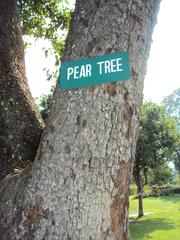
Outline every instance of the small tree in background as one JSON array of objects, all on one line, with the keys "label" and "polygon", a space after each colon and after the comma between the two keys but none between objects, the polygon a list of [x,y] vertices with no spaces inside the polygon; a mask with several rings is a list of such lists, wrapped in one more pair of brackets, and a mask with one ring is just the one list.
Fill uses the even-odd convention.
[{"label": "small tree in background", "polygon": [[143,186],[148,184],[148,173],[150,168],[154,173],[154,177],[159,174],[155,171],[160,171],[160,169],[167,167],[167,163],[171,160],[176,150],[178,139],[177,123],[175,119],[166,114],[164,107],[151,102],[148,102],[143,105],[141,110],[139,132],[139,136],[137,144],[136,154],[136,158],[133,173],[134,178],[137,188],[138,197],[139,201],[139,206],[138,215],[139,217],[143,216]]}]

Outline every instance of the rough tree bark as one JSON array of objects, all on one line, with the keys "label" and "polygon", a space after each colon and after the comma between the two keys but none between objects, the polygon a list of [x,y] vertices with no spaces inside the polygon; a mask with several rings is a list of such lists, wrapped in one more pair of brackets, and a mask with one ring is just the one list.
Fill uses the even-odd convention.
[{"label": "rough tree bark", "polygon": [[149,53],[152,32],[156,19],[159,1],[155,0],[99,0],[93,1],[77,0],[76,6],[66,44],[63,60],[68,60],[95,56],[116,51],[128,51],[131,70],[131,79],[127,81],[80,89],[65,91],[56,90],[54,101],[47,124],[42,137],[35,161],[31,169],[18,176],[4,179],[0,189],[1,207],[0,229],[2,239],[34,239],[38,240],[42,239],[57,240],[61,239],[88,240],[128,240],[128,187],[134,159],[137,135],[139,109],[142,101],[142,92],[147,60]]},{"label": "rough tree bark", "polygon": [[34,103],[30,93],[26,77],[24,62],[24,51],[21,30],[18,13],[16,5],[16,0],[1,0],[0,3],[0,180],[15,167],[27,167],[28,161],[32,161],[35,156],[36,150],[38,146],[40,134],[43,127],[43,123],[36,111]]}]

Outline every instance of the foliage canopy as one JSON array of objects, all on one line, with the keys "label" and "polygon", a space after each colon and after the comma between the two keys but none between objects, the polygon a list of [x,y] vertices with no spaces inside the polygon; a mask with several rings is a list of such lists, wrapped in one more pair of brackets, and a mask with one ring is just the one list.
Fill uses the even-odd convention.
[{"label": "foliage canopy", "polygon": [[164,107],[165,106],[167,113],[171,115],[172,116],[177,118],[179,122],[179,129],[180,127],[180,88],[179,88],[175,90],[174,89],[173,93],[164,98],[163,103]]},{"label": "foliage canopy", "polygon": [[[164,98],[163,103],[168,114],[169,114],[177,119],[178,123],[178,128],[180,131],[180,88],[178,88],[171,94]],[[179,144],[177,145],[176,152],[176,156],[174,156],[174,160],[173,161],[177,170],[180,172],[180,141],[179,139]]]},{"label": "foliage canopy", "polygon": [[69,27],[71,16],[72,10],[69,5],[67,0],[17,0],[17,3],[20,10],[21,21],[23,34],[37,38],[42,38],[50,40],[51,43],[54,49],[55,53],[58,58],[61,53],[64,45],[64,39],[59,35],[62,35],[62,31],[66,31]]}]

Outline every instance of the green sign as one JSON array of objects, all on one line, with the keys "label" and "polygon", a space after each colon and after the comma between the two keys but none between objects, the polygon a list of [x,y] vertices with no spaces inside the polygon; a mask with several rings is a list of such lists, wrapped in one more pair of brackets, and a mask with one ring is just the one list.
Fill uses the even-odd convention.
[{"label": "green sign", "polygon": [[60,75],[59,80],[61,89],[68,89],[85,87],[89,86],[103,84],[101,83],[115,82],[123,80],[128,80],[130,77],[130,72],[129,67],[128,56],[127,52],[116,52],[114,53],[96,57],[94,58],[86,58],[78,60],[73,61],[65,62],[61,65]]}]

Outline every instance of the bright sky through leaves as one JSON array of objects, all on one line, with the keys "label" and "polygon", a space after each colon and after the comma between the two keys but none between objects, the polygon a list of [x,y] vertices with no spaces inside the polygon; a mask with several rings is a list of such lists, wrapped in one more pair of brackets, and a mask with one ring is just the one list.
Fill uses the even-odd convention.
[{"label": "bright sky through leaves", "polygon": [[[172,93],[173,90],[180,87],[179,66],[180,62],[179,58],[180,52],[180,29],[179,25],[180,21],[180,0],[162,0],[160,11],[158,17],[158,22],[155,28],[153,36],[153,41],[151,49],[150,57],[148,63],[147,73],[145,81],[144,90],[144,100],[151,100],[158,103],[161,102],[164,97]],[[46,81],[46,75],[43,71],[43,67],[54,68],[55,61],[51,55],[46,59],[42,50],[43,44],[46,45],[48,44],[41,41],[36,43],[36,45],[29,48],[26,54],[26,60],[27,74],[29,81],[30,88],[34,97],[49,93],[49,89],[52,84],[51,82]]]}]

